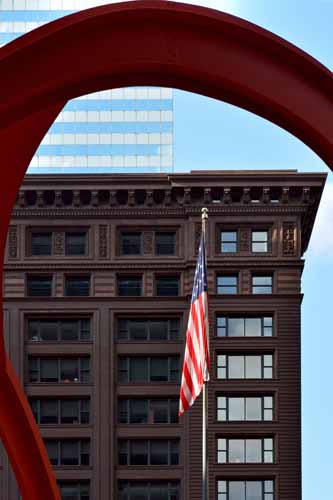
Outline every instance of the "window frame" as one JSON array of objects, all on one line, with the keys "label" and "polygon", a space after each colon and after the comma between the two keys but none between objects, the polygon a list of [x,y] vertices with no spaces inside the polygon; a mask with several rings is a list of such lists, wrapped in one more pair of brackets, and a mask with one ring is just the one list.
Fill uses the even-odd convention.
[{"label": "window frame", "polygon": [[[121,494],[121,500],[130,500],[132,497],[131,493],[131,488],[137,487],[141,485],[147,489],[146,493],[146,500],[150,499],[151,490],[155,484],[160,484],[165,483],[167,490],[168,500],[175,500],[175,490],[177,495],[177,500],[181,499],[181,480],[153,480],[149,481],[141,480],[124,480],[118,480],[117,485],[118,494],[117,499],[119,499]],[[122,492],[120,488],[122,482],[124,486],[124,490]]]},{"label": "window frame", "polygon": [[[230,295],[232,296],[237,295],[240,293],[239,272],[229,272],[225,273],[216,273],[215,281],[216,293],[218,295]],[[218,283],[219,278],[223,279],[224,278],[236,278],[236,285],[223,285]],[[221,290],[227,288],[235,288],[235,292],[223,292],[218,290],[222,289]]]},{"label": "window frame", "polygon": [[[32,229],[30,230],[29,239],[29,245],[30,249],[29,253],[31,257],[47,257],[52,255],[53,251],[53,244],[54,232],[51,230],[47,229],[43,230],[37,229],[36,230]],[[50,238],[50,242],[49,253],[34,253],[34,244],[33,240],[36,235],[40,236],[43,235],[49,235]]]},{"label": "window frame", "polygon": [[[233,255],[238,253],[239,251],[239,229],[237,228],[220,228],[219,231],[219,247],[218,247],[220,256],[221,255]],[[235,245],[235,250],[229,251],[224,251],[223,248],[223,243],[229,243]],[[235,240],[229,240],[223,241],[223,234],[227,234],[229,233],[234,233],[235,235]]]},{"label": "window frame", "polygon": [[[275,273],[273,272],[252,272],[251,277],[251,294],[254,295],[271,295],[275,293],[275,278],[274,280]],[[270,278],[271,280],[271,285],[255,285],[254,283],[254,279],[257,278]],[[255,288],[260,289],[270,288],[270,291],[264,292],[255,292],[254,290]]]},{"label": "window frame", "polygon": [[[164,257],[177,256],[177,230],[160,229],[154,231],[154,255],[158,257]],[[158,250],[158,246],[159,244],[157,240],[159,235],[163,235],[164,234],[168,234],[168,235],[172,234],[174,236],[173,247],[173,252],[171,253],[159,253]]]},{"label": "window frame", "polygon": [[[275,456],[275,440],[273,435],[267,435],[263,436],[258,436],[245,437],[233,436],[225,436],[221,437],[217,436],[215,443],[216,449],[215,457],[215,461],[216,465],[243,464],[272,464],[276,463]],[[230,461],[230,441],[244,441],[244,461]],[[247,446],[249,446],[249,441],[258,441],[260,444],[260,451],[261,459],[258,461],[247,460]],[[265,458],[268,453],[272,453],[272,460],[265,460]],[[225,461],[219,459],[220,454],[225,454]],[[267,442],[271,442],[271,445]]]},{"label": "window frame", "polygon": [[[179,383],[180,373],[180,359],[179,355],[171,355],[147,356],[137,355],[139,356],[131,355],[133,356],[119,355],[117,361],[117,378],[119,384],[137,384],[137,385],[150,383]],[[151,360],[161,358],[166,358],[168,363],[167,380],[165,381],[157,381],[151,380]],[[147,365],[145,369],[147,374],[147,380],[131,380],[131,369],[130,360],[133,359],[139,359],[137,358],[145,359]],[[126,381],[121,379],[120,373],[126,373]],[[172,361],[177,361],[177,369],[172,367]],[[126,363],[126,368],[121,369],[120,365],[123,360],[125,365]],[[177,379],[173,380],[173,376],[172,373],[174,373],[177,372]]]},{"label": "window frame", "polygon": [[[144,317],[117,317],[116,330],[116,342],[121,342],[180,342],[181,324],[181,319],[179,316],[171,317],[151,317],[148,319]],[[167,334],[167,338],[163,339],[157,339],[151,338],[152,324],[155,322],[161,322],[166,323]],[[146,337],[141,339],[135,339],[130,336],[131,332],[130,326],[131,322],[142,322],[144,326]],[[174,322],[178,324],[177,328],[171,324]],[[175,335],[176,330],[177,334]]]},{"label": "window frame", "polygon": [[[89,500],[90,498],[90,481],[88,480],[58,480],[57,483],[63,500],[68,500],[68,496],[66,497],[63,496],[62,488],[69,487],[73,488],[77,487],[77,493],[76,500]],[[87,489],[88,493],[88,495],[86,491],[82,491],[83,489]]]},{"label": "window frame", "polygon": [[[214,334],[217,339],[224,339],[229,338],[233,339],[250,338],[252,339],[257,338],[271,338],[275,336],[275,314],[272,312],[266,312],[258,314],[254,313],[247,314],[221,313],[215,312],[215,327]],[[228,321],[236,319],[243,320],[244,324],[244,335],[229,335],[230,326]],[[251,319],[260,319],[260,335],[246,335],[246,322]],[[221,319],[225,319],[225,326],[218,324]],[[271,335],[265,335],[265,330],[269,329],[271,330]],[[219,335],[219,330],[225,330],[225,335]],[[267,324],[267,320],[271,320],[271,325]]]},{"label": "window frame", "polygon": [[[270,351],[272,352],[267,352],[258,354],[254,352],[255,353],[216,353],[216,376],[217,380],[272,380],[276,378],[275,371],[275,355],[274,351]],[[245,358],[260,357],[260,364],[261,378],[246,377],[246,376],[240,378],[238,377],[229,377],[229,357],[244,357],[243,365],[243,369],[244,375],[246,375],[247,363],[250,361]],[[225,369],[226,377],[219,377],[219,369]],[[265,377],[265,370],[272,370],[272,377]],[[226,360],[225,365],[221,360],[221,365],[219,362],[219,356],[225,356]],[[272,359],[272,364],[269,366],[268,361],[264,358],[270,356]]]},{"label": "window frame", "polygon": [[[65,274],[64,281],[64,297],[87,297],[91,296],[92,288],[92,278],[91,273],[78,273],[76,274]],[[84,277],[88,283],[88,289],[87,287],[88,293],[86,294],[87,293],[81,294],[83,293],[77,294],[69,294],[68,291],[68,281],[73,280],[74,282],[76,278],[78,280],[80,279],[84,281]],[[85,290],[85,288],[82,289]]]},{"label": "window frame", "polygon": [[[120,297],[143,297],[144,295],[144,287],[143,274],[127,274],[129,275],[123,274],[118,274],[117,277],[117,296]],[[123,280],[127,280],[134,279],[139,279],[140,281],[140,293],[138,294],[126,294],[120,293],[120,281]]]},{"label": "window frame", "polygon": [[[145,467],[149,466],[158,467],[168,467],[177,466],[181,465],[181,454],[180,439],[176,438],[150,438],[146,439],[130,438],[128,439],[124,438],[120,438],[117,443],[118,453],[118,466],[121,467]],[[152,443],[160,442],[167,443],[167,447],[168,447],[166,459],[167,459],[167,464],[156,464],[152,463]],[[132,463],[132,453],[131,446],[136,442],[145,443],[147,447],[147,453],[146,451],[147,459],[147,464],[138,464]],[[172,454],[177,453],[177,463],[172,463],[173,461]],[[119,458],[121,454],[125,455],[126,459],[126,463],[120,463],[123,461]],[[125,451],[121,451],[122,444],[124,447]],[[176,452],[172,449],[174,445],[177,450]]]},{"label": "window frame", "polygon": [[[275,413],[276,409],[276,394],[272,393],[256,394],[244,394],[230,393],[228,394],[216,394],[215,401],[215,408],[216,410],[215,415],[215,419],[217,423],[222,422],[224,423],[229,422],[245,422],[256,423],[263,422],[263,423],[276,421],[276,417]],[[231,419],[229,410],[230,408],[230,399],[243,399],[244,415],[244,419]],[[261,416],[260,420],[248,419],[246,418],[247,414],[247,404],[249,399],[256,399],[260,400],[261,412],[260,410]],[[272,418],[265,418],[265,412],[269,411],[272,413]],[[219,417],[219,412],[225,412],[225,419]],[[219,399],[223,398],[225,399],[225,405],[219,403]],[[271,400],[271,406],[268,405],[265,400],[268,398],[272,399]]]},{"label": "window frame", "polygon": [[[92,342],[93,338],[92,329],[93,331],[92,324],[93,318],[90,316],[83,317],[71,316],[52,317],[48,318],[44,316],[36,316],[30,315],[25,318],[25,338],[27,342],[32,342],[49,343],[58,342],[72,343],[83,342]],[[66,340],[61,337],[62,331],[62,324],[68,321],[69,322],[77,322],[78,324],[77,331],[78,329],[78,339],[74,340],[75,339]],[[57,332],[57,340],[43,340],[41,337],[41,324],[44,322],[55,323]],[[38,323],[37,330],[38,330],[36,338],[30,338],[29,327],[32,322]],[[83,340],[84,331],[89,331],[89,338]],[[89,323],[89,327],[87,330],[83,325],[87,320]]]},{"label": "window frame", "polygon": [[[260,500],[275,500],[276,486],[274,478],[268,477],[269,478],[257,479],[243,479],[239,478],[229,479],[217,479],[216,486],[216,496],[217,500],[230,500],[229,489],[229,482],[235,482],[244,483],[245,495],[246,495],[246,488],[247,484],[252,482],[261,483],[261,496]],[[269,483],[273,483],[271,488]],[[223,485],[219,483],[226,483]],[[245,496],[245,500],[249,500],[246,498]]]},{"label": "window frame", "polygon": [[[53,463],[51,457],[49,457],[51,464],[55,467],[63,467],[67,468],[72,467],[91,467],[91,440],[88,438],[50,438],[46,437],[48,438],[44,438],[44,443],[47,451],[47,445],[52,443],[56,444],[57,450],[57,463]],[[78,463],[74,464],[63,463],[64,459],[64,453],[63,448],[66,443],[77,443],[77,456],[76,458]],[[84,463],[84,455],[88,455],[88,463]],[[87,450],[84,449],[87,444]]]},{"label": "window frame", "polygon": [[[158,274],[158,273],[154,275],[154,295],[157,297],[177,297],[181,296],[181,274]],[[158,294],[158,280],[161,279],[169,279],[174,278],[178,283],[177,290],[178,294]]]},{"label": "window frame", "polygon": [[[119,256],[123,258],[123,257],[128,258],[139,256],[143,256],[144,252],[143,251],[143,230],[135,230],[133,227],[133,230],[129,229],[119,230],[118,236],[119,246]],[[139,252],[133,253],[125,253],[123,252],[124,244],[123,238],[127,235],[135,235],[139,235]]]},{"label": "window frame", "polygon": [[[27,374],[26,378],[28,384],[65,384],[69,383],[92,384],[92,371],[91,360],[90,356],[81,355],[79,356],[55,356],[49,355],[45,356],[39,355],[29,355],[28,358],[27,370]],[[56,360],[57,364],[57,380],[51,381],[43,381],[41,374],[41,362],[46,360]],[[77,360],[77,364],[78,380],[68,380],[62,378],[62,362],[71,359]],[[38,380],[33,382],[31,379],[31,372],[36,372]],[[32,369],[31,367],[32,361],[36,361],[36,368]],[[88,381],[83,380],[88,372]],[[88,360],[87,367],[85,367],[84,360]]]},{"label": "window frame", "polygon": [[[162,396],[157,398],[148,398],[122,397],[118,398],[117,404],[118,410],[118,420],[117,418],[118,425],[177,425],[179,422],[178,415],[178,411],[176,411],[176,421],[173,421],[173,410],[172,406],[176,401],[178,409],[178,399],[174,397],[164,397]],[[131,405],[132,401],[142,401],[146,402],[146,422],[132,422],[133,416]],[[166,407],[167,417],[167,422],[155,422],[152,408],[152,404],[157,401],[162,401],[167,403]],[[121,415],[124,410],[120,407],[124,403],[126,407],[125,411],[126,413],[123,419]]]},{"label": "window frame", "polygon": [[[88,254],[89,239],[88,238],[88,231],[89,230],[85,229],[78,230],[80,229],[76,230],[64,230],[64,257],[86,257]],[[84,235],[84,252],[82,253],[68,253],[68,244],[67,239],[69,235],[73,236],[74,235]]]},{"label": "window frame", "polygon": [[[263,256],[271,253],[272,249],[272,231],[270,227],[253,227],[255,228],[251,228],[251,237],[250,248],[251,254],[258,255],[263,255]],[[263,251],[257,251],[253,249],[253,245],[256,243],[266,243],[267,247],[266,246],[267,250]],[[264,240],[254,241],[253,237],[254,233],[263,233],[265,232],[266,234],[266,240]]]},{"label": "window frame", "polygon": [[[91,425],[91,398],[69,397],[65,397],[61,398],[57,397],[54,398],[50,397],[29,397],[29,402],[34,416],[37,424],[42,426],[47,425]],[[77,416],[77,422],[63,422],[62,403],[68,401],[73,401],[77,402],[78,407]],[[47,423],[42,421],[42,403],[47,401],[52,401],[56,403],[57,410],[55,416],[56,422],[52,423]],[[83,416],[86,412],[88,415],[87,420],[85,423]],[[84,407],[84,403],[88,403],[87,408]]]},{"label": "window frame", "polygon": [[[31,298],[46,298],[53,297],[54,295],[54,278],[53,274],[41,274],[27,273],[25,279],[25,296]],[[46,281],[47,279],[50,280],[50,294],[46,295],[41,295],[29,294],[30,287],[31,285],[29,282],[34,279],[41,279]]]}]

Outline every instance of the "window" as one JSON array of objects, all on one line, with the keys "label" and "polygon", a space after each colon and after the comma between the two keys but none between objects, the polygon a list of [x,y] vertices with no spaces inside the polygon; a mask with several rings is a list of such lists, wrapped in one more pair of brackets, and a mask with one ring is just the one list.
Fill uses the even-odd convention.
[{"label": "window", "polygon": [[89,440],[64,440],[44,439],[45,444],[51,464],[54,466],[90,466],[90,444]]},{"label": "window", "polygon": [[155,251],[156,255],[164,256],[165,255],[176,255],[176,232],[155,232]]},{"label": "window", "polygon": [[271,480],[261,480],[239,481],[229,480],[231,481],[222,480],[218,480],[218,491],[217,500],[274,500],[274,482]]},{"label": "window", "polygon": [[178,340],[180,331],[180,321],[176,318],[171,319],[156,319],[152,320],[138,319],[118,319],[118,340],[149,340],[153,341],[158,340]]},{"label": "window", "polygon": [[237,251],[237,231],[221,231],[220,235],[221,241],[221,253],[236,253]]},{"label": "window", "polygon": [[44,275],[42,276],[27,276],[27,295],[30,297],[50,297],[52,294],[52,275]]},{"label": "window", "polygon": [[119,465],[179,465],[179,440],[165,440],[161,439],[159,440],[119,440]]},{"label": "window", "polygon": [[44,398],[42,399],[30,399],[30,404],[37,424],[89,424],[90,420],[90,399],[58,399]]},{"label": "window", "polygon": [[273,355],[269,354],[265,355],[217,355],[217,378],[222,379],[265,379],[269,379],[273,377]]},{"label": "window", "polygon": [[77,319],[69,319],[29,319],[27,324],[28,336],[28,340],[52,342],[57,341],[82,341],[91,340],[91,322],[89,318]]},{"label": "window", "polygon": [[238,276],[236,275],[219,275],[221,276],[217,276],[217,294],[237,294],[238,292]]},{"label": "window", "polygon": [[31,256],[47,256],[51,255],[52,251],[52,232],[31,232]]},{"label": "window", "polygon": [[65,256],[82,256],[86,255],[86,251],[87,233],[85,232],[65,232]]},{"label": "window", "polygon": [[156,295],[159,296],[179,296],[180,282],[179,276],[159,276],[157,277],[156,278]]},{"label": "window", "polygon": [[144,500],[180,500],[180,485],[178,481],[154,481],[150,482],[144,481],[119,481],[118,488],[119,493],[118,500],[133,500],[137,499]]},{"label": "window", "polygon": [[125,232],[120,234],[120,255],[138,255],[142,254],[142,232]]},{"label": "window", "polygon": [[29,381],[32,383],[49,383],[60,382],[64,383],[77,382],[85,383],[90,382],[90,359],[86,357],[78,358],[60,358],[38,357],[29,357]]},{"label": "window", "polygon": [[217,421],[273,421],[273,396],[249,396],[245,397],[237,396],[217,396]]},{"label": "window", "polygon": [[140,276],[120,276],[122,277],[118,277],[118,295],[121,296],[141,296],[142,294],[142,277]]},{"label": "window", "polygon": [[65,281],[65,296],[90,296],[90,276],[86,275],[78,276],[74,275],[72,276],[66,276]]},{"label": "window", "polygon": [[273,438],[246,439],[222,438],[217,439],[217,463],[273,463]]},{"label": "window", "polygon": [[118,421],[122,424],[169,424],[178,423],[178,414],[179,400],[175,398],[169,399],[168,398],[162,399],[120,399],[118,407]]},{"label": "window", "polygon": [[135,357],[124,357],[120,356],[118,364],[118,374],[119,382],[128,383],[130,382],[143,383],[155,381],[156,382],[179,382],[179,356],[165,356],[143,357],[139,356]]},{"label": "window", "polygon": [[216,316],[216,333],[218,337],[240,337],[247,336],[251,337],[258,336],[273,336],[273,319],[271,316],[259,317],[234,317]]},{"label": "window", "polygon": [[263,253],[268,252],[268,231],[252,231],[252,252],[261,252]]},{"label": "window", "polygon": [[59,481],[58,483],[61,495],[62,500],[90,500],[90,486],[89,482],[81,481],[71,482]]},{"label": "window", "polygon": [[268,276],[260,275],[253,275],[252,278],[252,293],[255,294],[272,294],[273,284],[273,279],[272,275],[266,275]]}]

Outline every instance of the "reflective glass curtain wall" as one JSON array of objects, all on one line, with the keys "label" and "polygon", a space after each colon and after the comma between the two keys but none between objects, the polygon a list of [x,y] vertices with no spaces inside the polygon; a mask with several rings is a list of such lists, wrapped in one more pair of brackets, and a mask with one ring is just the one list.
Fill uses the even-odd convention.
[{"label": "reflective glass curtain wall", "polygon": [[[173,98],[172,89],[149,87],[132,87],[120,89],[106,90],[77,98],[68,102],[53,124],[43,140],[30,164],[29,173],[124,172],[171,172],[173,168]],[[114,3],[114,0],[0,0],[0,47],[10,42],[21,35],[46,23],[79,10]]]}]

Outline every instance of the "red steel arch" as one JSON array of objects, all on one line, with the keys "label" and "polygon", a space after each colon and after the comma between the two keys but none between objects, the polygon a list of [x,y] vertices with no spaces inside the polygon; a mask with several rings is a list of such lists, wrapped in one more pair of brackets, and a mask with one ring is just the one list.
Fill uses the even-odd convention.
[{"label": "red steel arch", "polygon": [[[331,72],[317,61],[290,43],[259,27],[236,17],[205,8],[160,0],[150,0],[108,5],[76,13],[41,27],[0,49],[0,129],[1,161],[3,168],[1,194],[0,257],[3,262],[7,230],[13,204],[28,164],[46,132],[67,101],[74,97],[99,90],[134,85],[152,85],[179,88],[228,102],[253,112],[288,130],[315,151],[332,170],[333,164],[333,77]],[[0,433],[19,483],[24,500],[60,500],[53,474],[39,433],[19,381],[5,353],[3,331],[0,333]]]}]

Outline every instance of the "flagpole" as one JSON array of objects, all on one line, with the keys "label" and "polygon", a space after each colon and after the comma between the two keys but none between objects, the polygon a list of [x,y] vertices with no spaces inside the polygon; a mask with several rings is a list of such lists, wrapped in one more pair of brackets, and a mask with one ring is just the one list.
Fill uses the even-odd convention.
[{"label": "flagpole", "polygon": [[[208,408],[208,398],[206,384],[208,382],[203,382],[203,392],[202,419],[202,467],[202,500],[208,500],[208,464],[207,441],[207,430]],[[206,246],[206,222],[208,218],[208,208],[202,208],[202,233],[204,237],[204,242]],[[206,247],[205,250],[205,264],[207,269],[207,262]],[[207,331],[207,341],[209,344],[209,331]]]}]

